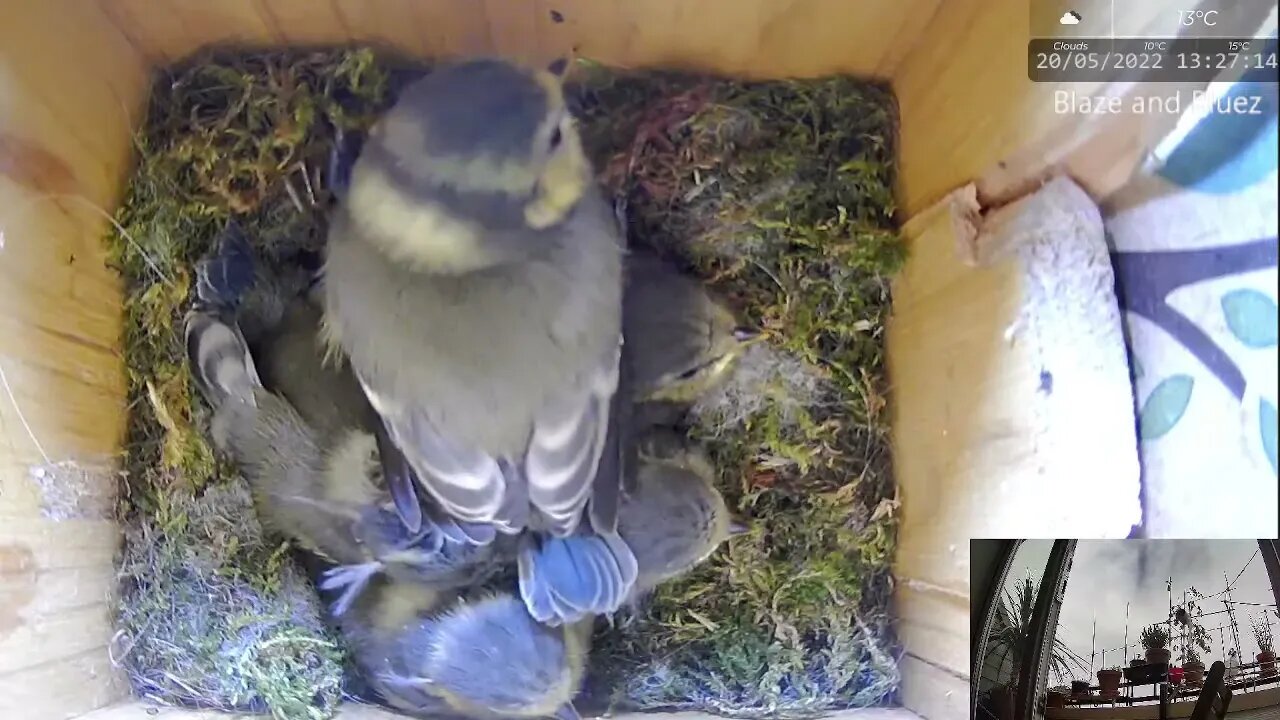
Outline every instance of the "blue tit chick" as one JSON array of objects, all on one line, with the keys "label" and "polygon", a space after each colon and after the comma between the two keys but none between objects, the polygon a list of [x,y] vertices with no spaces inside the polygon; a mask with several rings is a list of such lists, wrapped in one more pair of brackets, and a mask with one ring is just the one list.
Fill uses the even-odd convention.
[{"label": "blue tit chick", "polygon": [[[615,531],[624,461],[620,382],[622,244],[610,209],[595,186],[557,76],[495,60],[479,60],[442,67],[407,87],[365,138],[329,225],[323,293],[327,342],[345,354],[409,472],[402,472],[392,452],[384,452],[388,486],[407,527],[416,526],[416,481],[448,514],[464,522],[489,523],[505,534],[522,534],[519,561],[524,594],[543,622],[558,623],[617,609],[635,581],[635,560]],[[564,572],[538,567],[553,559],[572,565]]]},{"label": "blue tit chick", "polygon": [[[383,572],[404,581],[441,587],[473,584],[493,574],[514,551],[510,544],[494,543],[492,537],[470,538],[460,525],[444,517],[437,532],[410,536],[404,529],[379,484],[380,465],[373,436],[365,428],[375,421],[361,390],[349,373],[323,366],[317,339],[319,310],[301,301],[289,305],[280,326],[266,341],[257,365],[236,325],[215,312],[195,310],[187,318],[186,340],[189,363],[198,386],[213,408],[212,434],[215,445],[232,455],[251,486],[259,514],[266,525],[338,565],[324,581],[325,587],[345,589],[336,605],[339,611],[353,600],[376,573]],[[266,390],[263,377],[278,379],[277,393]]]},{"label": "blue tit chick", "polygon": [[456,592],[424,592],[410,585],[379,580],[336,623],[362,676],[388,705],[417,716],[437,719],[455,717],[485,720],[501,718],[551,718],[575,720],[579,717],[572,702],[580,687],[585,668],[592,621],[588,620],[552,628],[536,622],[520,599],[510,594],[491,595],[472,600],[459,599]]},{"label": "blue tit chick", "polygon": [[619,532],[635,554],[639,570],[633,595],[639,595],[656,587],[663,582],[687,572],[705,560],[728,538],[748,531],[748,525],[733,518],[722,496],[714,486],[715,472],[708,458],[685,437],[665,429],[652,429],[639,442],[636,488],[624,498],[619,517]]},{"label": "blue tit chick", "polygon": [[626,260],[626,283],[623,305],[623,328],[632,376],[633,391],[636,402],[660,402],[690,404],[722,383],[731,373],[735,362],[746,348],[762,336],[759,332],[739,323],[722,299],[715,296],[698,280],[682,273],[650,251],[632,250]]}]

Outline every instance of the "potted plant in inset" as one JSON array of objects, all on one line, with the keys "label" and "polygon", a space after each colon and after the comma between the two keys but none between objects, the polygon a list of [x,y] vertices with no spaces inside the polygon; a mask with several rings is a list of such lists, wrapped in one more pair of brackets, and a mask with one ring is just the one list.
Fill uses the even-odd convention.
[{"label": "potted plant in inset", "polygon": [[[1030,577],[1026,577],[1012,588],[1006,590],[995,610],[991,631],[987,645],[987,657],[992,659],[1001,676],[1011,678],[1008,682],[999,688],[992,688],[993,697],[997,697],[999,691],[1007,691],[1011,697],[1016,693],[1017,681],[1032,630],[1032,616],[1034,612],[1037,588]],[[1060,678],[1070,677],[1071,665],[1084,669],[1083,662],[1054,632],[1054,639],[1050,649],[1050,672]],[[1004,674],[1007,668],[1009,675]]]},{"label": "potted plant in inset", "polygon": [[1086,699],[1090,696],[1090,682],[1081,680],[1073,680],[1071,683],[1071,699],[1079,701]]},{"label": "potted plant in inset", "polygon": [[1140,642],[1146,650],[1145,656],[1148,663],[1169,663],[1172,654],[1167,648],[1170,638],[1168,630],[1163,624],[1154,624],[1146,627],[1141,631]]},{"label": "potted plant in inset", "polygon": [[1256,657],[1262,676],[1271,676],[1276,675],[1276,657],[1274,653],[1273,640],[1271,629],[1264,619],[1261,623],[1255,618],[1251,624],[1254,637],[1260,651]]},{"label": "potted plant in inset", "polygon": [[1097,672],[1100,688],[1100,696],[1104,698],[1114,698],[1119,696],[1119,691],[1118,686],[1120,682],[1122,675],[1121,671],[1119,667],[1106,668]]},{"label": "potted plant in inset", "polygon": [[991,704],[995,717],[999,720],[1013,720],[1014,716],[1014,684],[1010,683],[993,687],[990,691]]},{"label": "potted plant in inset", "polygon": [[1134,659],[1129,661],[1129,666],[1124,668],[1124,679],[1131,683],[1135,683],[1142,684],[1152,682],[1149,678],[1155,674],[1156,666],[1148,663],[1146,657],[1134,657]]},{"label": "potted plant in inset", "polygon": [[1068,697],[1071,693],[1070,687],[1062,686],[1059,686],[1048,689],[1047,693],[1046,708],[1065,708]]},{"label": "potted plant in inset", "polygon": [[1203,675],[1205,668],[1195,647],[1189,646],[1184,650],[1184,660],[1182,665],[1184,672],[1185,682],[1188,687],[1200,687],[1203,683]]},{"label": "potted plant in inset", "polygon": [[1180,628],[1177,645],[1180,652],[1179,656],[1183,678],[1188,687],[1200,687],[1203,683],[1204,666],[1201,660],[1200,652],[1208,652],[1210,648],[1208,635],[1204,628],[1195,620],[1203,615],[1195,599],[1204,599],[1195,588],[1189,588],[1193,599],[1184,606],[1178,607],[1173,616],[1175,629]]}]

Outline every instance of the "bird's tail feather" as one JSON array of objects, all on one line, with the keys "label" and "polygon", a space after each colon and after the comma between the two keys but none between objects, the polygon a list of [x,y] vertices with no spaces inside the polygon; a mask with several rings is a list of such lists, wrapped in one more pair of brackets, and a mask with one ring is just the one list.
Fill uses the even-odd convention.
[{"label": "bird's tail feather", "polygon": [[301,250],[274,267],[255,252],[249,236],[239,224],[233,220],[228,222],[219,235],[215,247],[196,263],[196,285],[197,307],[236,316],[242,335],[251,343],[257,342],[283,322],[286,309],[294,299],[309,292],[320,280],[322,261],[315,252]]},{"label": "bird's tail feather", "polygon": [[636,558],[624,541],[615,533],[602,534],[581,534],[564,538],[527,536],[523,539],[517,561],[521,595],[531,615],[539,621],[551,626],[575,622],[589,616],[613,613],[627,600],[636,581],[638,573]]},{"label": "bird's tail feather", "polygon": [[185,325],[185,341],[188,363],[198,389],[212,407],[217,408],[233,398],[252,406],[256,405],[254,391],[262,385],[245,341],[235,323],[216,313],[206,310],[193,310],[187,314]]},{"label": "bird's tail feather", "polygon": [[238,308],[246,293],[255,285],[256,263],[248,238],[239,224],[232,220],[227,223],[219,235],[215,249],[196,263],[196,292],[198,301],[209,307],[226,310]]}]

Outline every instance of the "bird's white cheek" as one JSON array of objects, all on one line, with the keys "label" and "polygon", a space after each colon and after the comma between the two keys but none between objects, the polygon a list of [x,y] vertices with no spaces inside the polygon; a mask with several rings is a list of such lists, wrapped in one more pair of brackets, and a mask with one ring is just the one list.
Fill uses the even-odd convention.
[{"label": "bird's white cheek", "polygon": [[352,184],[350,205],[355,223],[365,231],[370,239],[389,256],[419,267],[452,271],[462,271],[483,265],[488,261],[481,249],[479,229],[472,223],[454,216],[436,203],[409,197],[388,183],[383,174],[368,172]]}]

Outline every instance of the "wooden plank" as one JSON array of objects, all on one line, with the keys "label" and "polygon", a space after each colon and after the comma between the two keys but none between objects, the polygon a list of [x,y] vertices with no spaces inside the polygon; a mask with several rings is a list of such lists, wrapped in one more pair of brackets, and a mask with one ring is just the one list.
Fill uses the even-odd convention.
[{"label": "wooden plank", "polygon": [[919,659],[909,650],[899,663],[903,676],[902,701],[904,707],[926,720],[958,720],[968,716],[969,685],[967,676],[959,677]]},{"label": "wooden plank", "polygon": [[114,634],[114,609],[100,603],[71,609],[47,616],[34,615],[10,630],[6,636],[0,639],[0,675],[74,657],[92,651],[104,651]]},{"label": "wooden plank", "polygon": [[88,652],[58,661],[27,668],[0,676],[0,718],[36,718],[45,719],[82,717],[85,713],[118,701],[128,694],[127,682],[118,668],[114,667],[105,648],[97,648]]},{"label": "wooden plank", "polygon": [[[0,177],[39,193],[77,193],[101,207],[111,207],[131,149],[130,135],[139,118],[148,83],[145,61],[95,6],[60,0],[53,2],[24,5],[16,22],[10,17],[0,27],[0,77],[4,91],[0,93]],[[6,218],[15,210],[13,198],[0,202]]]},{"label": "wooden plank", "polygon": [[29,563],[40,572],[76,568],[97,568],[114,567],[116,553],[119,546],[119,530],[112,521],[90,521],[56,522],[48,519],[29,517],[0,517],[0,547],[16,556],[30,557]]},{"label": "wooden plank", "polygon": [[111,604],[118,586],[116,569],[110,565],[40,571],[35,590],[23,612],[31,617],[44,617]]},{"label": "wooden plank", "polygon": [[343,35],[343,26],[334,4],[321,0],[260,0],[262,13],[276,33],[288,44],[303,45],[315,45],[332,43]]},{"label": "wooden plank", "polygon": [[1030,440],[1018,441],[1016,396],[1005,403],[989,403],[983,399],[1005,397],[1004,384],[1019,372],[1001,338],[1005,327],[1016,317],[1021,298],[1020,280],[1014,267],[970,268],[957,260],[954,220],[948,208],[939,208],[909,230],[909,262],[894,283],[895,306],[887,337],[889,374],[894,390],[892,403],[895,470],[903,503],[895,572],[899,575],[922,578],[951,589],[967,591],[968,570],[957,567],[948,548],[954,546],[967,557],[969,537],[986,537],[976,529],[985,513],[982,503],[994,500],[983,483],[983,472],[1016,473],[1031,455]]},{"label": "wooden plank", "polygon": [[639,3],[622,0],[564,0],[542,4],[548,12],[554,8],[565,20],[551,30],[545,43],[562,43],[565,37],[583,55],[608,63],[626,66],[660,66],[703,69],[752,77],[800,77],[842,72],[871,75],[894,64],[892,59],[913,41],[920,17],[928,18],[937,1],[893,2],[889,0],[863,0],[852,13],[846,0],[794,0],[786,3],[767,0],[691,0]]},{"label": "wooden plank", "polygon": [[[131,153],[130,135],[140,113],[149,80],[146,61],[95,5],[60,1],[28,5],[0,27],[0,168],[0,328],[7,340],[0,358],[5,390],[0,399],[0,421],[7,437],[0,447],[0,467],[4,468],[5,515],[41,511],[29,489],[14,497],[7,491],[17,484],[30,489],[27,468],[53,460],[114,454],[123,430],[123,381],[114,349],[118,341],[120,302],[117,278],[102,265],[103,208],[113,207]],[[0,545],[7,545],[28,530],[17,517],[0,526]],[[44,555],[52,546],[42,525],[37,538],[18,539]],[[104,546],[114,548],[114,530]]]},{"label": "wooden plank", "polygon": [[[267,716],[237,713],[227,713],[160,706],[149,702],[134,700],[79,716],[76,720],[263,720]],[[336,716],[337,720],[401,720],[406,716],[373,706],[346,703]]]},{"label": "wooden plank", "polygon": [[[424,57],[443,58],[472,57],[496,53],[488,9],[481,3],[468,0],[425,0],[411,3],[409,12],[415,21],[418,32],[422,40],[421,53]],[[527,15],[532,11],[523,5],[507,4],[523,15]]]},{"label": "wooden plank", "polygon": [[261,45],[282,41],[310,43],[380,42],[419,56],[470,56],[493,53],[538,63],[576,49],[580,54],[620,65],[698,68],[755,77],[808,76],[840,72],[870,75],[887,72],[900,63],[940,0],[862,0],[856,13],[848,11],[847,0],[667,0],[643,4],[614,0],[338,0],[327,4],[309,0],[229,0],[217,3],[177,0],[156,5],[146,0],[98,0],[123,33],[153,62],[173,61],[210,42],[232,42]]},{"label": "wooden plank", "polygon": [[[266,716],[182,709],[159,706],[141,701],[131,701],[80,716],[77,720],[260,720]],[[920,720],[918,716],[903,708],[868,708],[870,709],[838,712],[824,716],[830,720]],[[338,720],[393,720],[403,718],[403,715],[372,706],[346,703],[336,716]],[[720,720],[717,716],[696,712],[683,712],[673,713],[657,712],[653,713],[626,713],[610,716],[611,720]]]},{"label": "wooden plank", "polygon": [[147,60],[154,67],[159,67],[179,60],[191,52],[198,44],[198,39],[190,33],[182,17],[172,3],[141,0],[98,0],[99,5],[112,23]]},{"label": "wooden plank", "polygon": [[528,2],[515,4],[497,0],[482,0],[472,4],[480,7],[480,16],[484,21],[491,52],[517,61],[534,64],[542,61],[539,29],[541,25],[538,16],[538,2]]},{"label": "wooden plank", "polygon": [[[97,377],[97,371],[108,372],[118,369],[117,360],[96,356],[99,362],[86,378],[71,360],[42,354],[63,347],[69,352],[81,352],[80,345],[59,340],[43,341],[38,349],[20,345],[14,349],[15,354],[0,355],[0,370],[3,374],[4,385],[0,385],[0,419],[8,433],[1,453],[12,453],[11,457],[28,465],[43,464],[77,458],[105,456],[115,451],[123,437],[123,378]],[[8,337],[21,341],[31,340],[32,334],[24,332]],[[26,362],[24,355],[35,351],[38,364]],[[55,387],[59,402],[49,402],[50,393]]]},{"label": "wooden plank", "polygon": [[203,47],[214,44],[234,44],[259,47],[281,44],[286,38],[283,29],[277,25],[276,16],[263,0],[221,0],[214,2],[199,0],[97,0],[113,21],[138,47],[151,60],[177,61]]},{"label": "wooden plank", "polygon": [[970,602],[967,593],[936,589],[928,584],[898,576],[894,597],[898,637],[903,647],[914,655],[960,676],[969,675],[970,640],[969,635]]},{"label": "wooden plank", "polygon": [[[428,54],[427,39],[417,18],[415,7],[418,3],[413,0],[334,0],[333,4],[342,21],[345,36],[339,35],[333,38],[336,42],[354,41],[384,46],[409,55],[423,56]],[[463,12],[479,12],[474,7]]]}]

